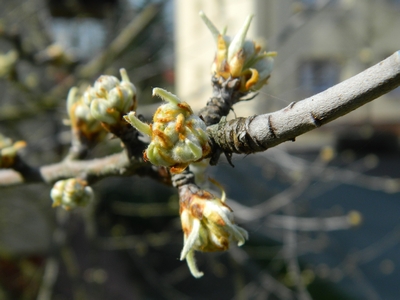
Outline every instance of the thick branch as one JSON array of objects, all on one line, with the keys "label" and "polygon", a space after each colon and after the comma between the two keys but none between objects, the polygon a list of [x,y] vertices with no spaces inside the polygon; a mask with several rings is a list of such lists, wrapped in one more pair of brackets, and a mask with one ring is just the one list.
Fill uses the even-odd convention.
[{"label": "thick branch", "polygon": [[298,136],[323,125],[354,110],[363,105],[394,89],[400,85],[400,50],[386,59],[357,75],[323,92],[298,102],[293,102],[287,107],[277,112],[245,118],[239,118],[226,122],[222,122],[208,127],[208,132],[212,141],[223,151],[227,153],[251,153],[263,151],[289,140],[293,140]]},{"label": "thick branch", "polygon": [[52,184],[61,179],[77,177],[84,177],[90,184],[106,177],[115,176],[127,176],[135,174],[148,176],[165,183],[170,184],[168,172],[163,168],[156,168],[142,161],[129,161],[124,150],[123,152],[102,158],[90,160],[82,160],[78,161],[66,160],[55,164],[43,166],[39,168],[30,167],[25,164],[16,170],[7,169],[5,170],[0,170],[0,186],[6,186],[19,185],[29,183],[43,183]]},{"label": "thick branch", "polygon": [[[400,50],[388,58],[363,72],[321,93],[301,101],[292,103],[288,107],[273,113],[245,118],[238,118],[228,122],[224,121],[208,127],[208,134],[215,145],[214,152],[221,150],[227,154],[238,153],[250,153],[264,151],[285,141],[295,139],[295,137],[325,124],[348,113],[390,91],[400,85]],[[0,186],[6,186],[37,182],[52,183],[60,179],[81,176],[92,182],[108,176],[140,174],[154,177],[163,182],[170,183],[164,168],[153,168],[141,161],[129,161],[125,153],[118,154],[103,158],[89,161],[67,161],[39,168],[33,168],[22,164],[18,170],[1,170],[0,175]]]}]

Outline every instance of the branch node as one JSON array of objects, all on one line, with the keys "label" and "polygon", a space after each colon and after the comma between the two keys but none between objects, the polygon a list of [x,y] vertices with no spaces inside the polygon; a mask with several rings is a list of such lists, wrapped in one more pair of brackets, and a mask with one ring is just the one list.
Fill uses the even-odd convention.
[{"label": "branch node", "polygon": [[294,105],[298,102],[296,101],[291,102],[288,106],[287,109],[293,109]]},{"label": "branch node", "polygon": [[310,113],[313,124],[317,127],[323,126],[322,125],[322,123],[320,119],[316,116],[315,115],[312,111],[311,113]]},{"label": "branch node", "polygon": [[271,119],[271,115],[269,115],[268,118],[268,123],[269,131],[273,137],[273,138],[277,138],[277,135],[275,133],[276,130],[273,125]]}]

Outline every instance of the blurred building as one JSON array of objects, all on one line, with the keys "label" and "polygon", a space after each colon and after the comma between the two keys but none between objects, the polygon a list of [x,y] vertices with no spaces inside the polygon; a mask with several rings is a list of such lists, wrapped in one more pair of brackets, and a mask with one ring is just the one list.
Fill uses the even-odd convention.
[{"label": "blurred building", "polygon": [[[399,49],[400,31],[400,1],[392,0],[260,0],[190,1],[176,0],[176,52],[177,92],[180,97],[188,101],[197,108],[203,106],[210,95],[210,66],[214,56],[215,47],[212,37],[198,15],[198,10],[203,10],[219,29],[228,28],[227,35],[234,35],[248,14],[255,14],[248,36],[252,38],[261,37],[268,39],[268,49],[278,52],[273,73],[268,85],[262,89],[257,99],[235,106],[236,116],[246,116],[257,113],[274,111],[286,106],[291,102],[300,100],[322,91],[358,73],[388,56]],[[400,105],[400,88],[342,118],[315,133],[316,134],[342,124],[374,124],[400,132],[398,128]],[[304,140],[313,135],[307,134]]]}]

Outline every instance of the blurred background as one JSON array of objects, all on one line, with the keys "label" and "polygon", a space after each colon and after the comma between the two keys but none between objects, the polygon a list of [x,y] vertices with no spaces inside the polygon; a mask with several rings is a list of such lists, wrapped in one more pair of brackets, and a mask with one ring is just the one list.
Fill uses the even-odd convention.
[{"label": "blurred background", "polygon": [[[233,157],[234,169],[223,158],[217,167],[210,167],[206,173],[224,186],[238,223],[249,231],[250,239],[242,248],[233,247],[228,253],[196,254],[199,267],[206,275],[201,279],[194,279],[179,257],[183,242],[178,213],[178,198],[176,190],[147,178],[107,178],[93,186],[97,200],[89,207],[69,212],[51,208],[50,187],[40,184],[17,187],[0,187],[0,299],[352,299],[398,299],[400,268],[400,166],[399,147],[400,125],[400,88],[319,129],[260,154]],[[2,0],[0,4],[0,132],[14,139],[28,141],[22,157],[35,167],[58,162],[65,157],[71,142],[70,128],[62,123],[67,117],[65,103],[69,88],[75,86],[84,89],[101,74],[118,75],[118,69],[125,68],[139,92],[139,112],[150,119],[159,101],[151,96],[152,87],[162,87],[175,93],[198,111],[211,96],[210,69],[215,49],[213,38],[197,14],[202,9],[220,30],[226,26],[228,35],[234,35],[250,13],[255,15],[248,36],[259,39],[269,50],[278,52],[272,78],[255,99],[235,106],[230,118],[274,111],[324,90],[364,70],[400,49],[400,0],[223,0],[215,1],[87,0]],[[94,147],[90,157],[100,157],[121,150],[118,141],[110,139]],[[210,191],[216,188],[206,184]]]}]

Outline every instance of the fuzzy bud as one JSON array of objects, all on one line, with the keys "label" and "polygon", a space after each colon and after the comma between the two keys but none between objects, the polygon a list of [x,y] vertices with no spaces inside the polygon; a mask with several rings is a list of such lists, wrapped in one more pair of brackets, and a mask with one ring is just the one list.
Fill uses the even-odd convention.
[{"label": "fuzzy bud", "polygon": [[103,75],[98,78],[93,87],[89,87],[83,95],[85,104],[89,106],[92,115],[98,120],[109,125],[115,125],[121,121],[124,114],[136,109],[136,88],[130,81],[125,69],[121,69],[120,71],[122,79],[120,82],[116,77]]},{"label": "fuzzy bud", "polygon": [[26,142],[24,141],[18,141],[14,143],[13,143],[11,139],[6,137],[1,134],[0,135],[0,168],[10,168],[14,165],[18,150],[22,149],[22,148],[26,147]]},{"label": "fuzzy bud", "polygon": [[190,163],[202,159],[211,149],[208,143],[208,137],[206,131],[206,125],[199,117],[195,115],[190,107],[186,102],[182,102],[178,97],[160,88],[153,88],[153,95],[157,95],[167,102],[159,107],[154,115],[152,124],[145,124],[136,117],[134,112],[129,113],[125,118],[131,125],[141,132],[151,137],[151,142],[145,152],[144,156],[145,160],[149,160],[153,165],[171,167],[172,173],[178,173],[183,171]]},{"label": "fuzzy bud", "polygon": [[51,191],[50,195],[53,201],[53,207],[61,206],[66,210],[70,210],[79,206],[86,206],[93,198],[93,192],[90,186],[87,186],[86,182],[82,180],[74,178],[69,178],[71,179],[61,180],[56,182],[53,187]]},{"label": "fuzzy bud", "polygon": [[67,111],[69,115],[70,120],[70,124],[74,133],[79,137],[84,136],[87,140],[91,142],[101,140],[105,136],[106,132],[99,121],[93,117],[88,106],[84,103],[83,98],[77,96],[78,89],[74,87],[70,89],[67,100]]},{"label": "fuzzy bud", "polygon": [[213,74],[218,78],[228,79],[229,78],[239,78],[240,82],[239,91],[246,92],[256,91],[262,87],[267,81],[272,71],[273,65],[273,57],[276,56],[276,52],[269,52],[263,51],[261,46],[252,40],[246,40],[246,36],[253,16],[248,16],[244,24],[237,34],[232,38],[220,32],[212,23],[203,12],[200,12],[200,16],[214,37],[217,47],[216,56],[211,69]]},{"label": "fuzzy bud", "polygon": [[198,190],[194,192],[189,189],[180,192],[180,214],[182,227],[184,234],[184,246],[182,250],[180,260],[186,259],[189,268],[193,276],[197,278],[204,274],[197,269],[194,257],[194,251],[211,252],[228,250],[232,242],[237,243],[240,247],[248,237],[247,231],[235,224],[233,213],[230,207],[225,204],[225,193],[222,189],[222,194],[221,199],[204,190]]}]

